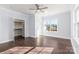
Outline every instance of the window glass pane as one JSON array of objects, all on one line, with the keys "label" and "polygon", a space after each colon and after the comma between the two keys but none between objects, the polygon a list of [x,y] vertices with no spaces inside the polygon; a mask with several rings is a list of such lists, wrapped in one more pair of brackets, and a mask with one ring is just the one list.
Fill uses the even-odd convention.
[{"label": "window glass pane", "polygon": [[47,31],[51,31],[49,32],[53,31],[57,31],[57,22],[58,24],[57,19],[49,18],[45,18],[44,21],[45,30]]}]

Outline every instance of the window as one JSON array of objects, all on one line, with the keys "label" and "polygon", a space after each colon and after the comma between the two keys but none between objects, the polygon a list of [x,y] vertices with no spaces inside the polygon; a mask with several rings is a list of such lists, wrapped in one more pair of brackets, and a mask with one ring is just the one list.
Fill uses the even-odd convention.
[{"label": "window", "polygon": [[52,19],[48,18],[43,20],[45,21],[44,22],[45,30],[49,32],[57,31],[57,19],[54,19],[50,18]]}]

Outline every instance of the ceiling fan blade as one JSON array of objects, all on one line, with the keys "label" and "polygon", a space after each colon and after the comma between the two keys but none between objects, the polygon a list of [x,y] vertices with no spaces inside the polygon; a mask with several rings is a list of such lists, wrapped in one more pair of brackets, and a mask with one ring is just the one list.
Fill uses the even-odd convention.
[{"label": "ceiling fan blade", "polygon": [[35,4],[36,8],[35,9],[31,8],[29,9],[32,10],[38,10],[39,9],[39,5],[37,4]]},{"label": "ceiling fan blade", "polygon": [[39,9],[39,5],[37,4],[35,4],[36,8]]},{"label": "ceiling fan blade", "polygon": [[31,9],[28,10],[37,10],[35,9],[29,8]]},{"label": "ceiling fan blade", "polygon": [[44,7],[42,8],[38,8],[41,9],[47,9],[49,7]]}]

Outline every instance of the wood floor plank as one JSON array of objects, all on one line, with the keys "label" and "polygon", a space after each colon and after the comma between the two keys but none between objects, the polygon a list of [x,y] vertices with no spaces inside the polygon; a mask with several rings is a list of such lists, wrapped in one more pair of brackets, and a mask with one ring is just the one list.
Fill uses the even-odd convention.
[{"label": "wood floor plank", "polygon": [[34,47],[15,47],[10,49],[9,49],[3,52],[0,53],[2,54],[23,54],[27,52],[33,48]]},{"label": "wood floor plank", "polygon": [[23,47],[21,46],[30,47],[53,47],[54,49],[52,53],[53,54],[74,54],[73,48],[71,42],[71,40],[69,39],[59,38],[46,36],[40,36],[39,40],[38,38],[30,38],[32,37],[24,38],[19,37],[21,38],[17,38],[13,41],[8,42],[0,44],[0,52],[2,52],[6,50],[11,49],[13,47],[19,46]]},{"label": "wood floor plank", "polygon": [[32,50],[27,54],[51,54],[54,48],[50,47],[36,47],[36,48]]},{"label": "wood floor plank", "polygon": [[39,53],[42,54],[52,54],[52,53],[54,49],[55,48],[49,47],[44,47],[44,49]]},{"label": "wood floor plank", "polygon": [[41,51],[42,51],[44,47],[36,47],[36,48],[32,50],[27,54],[39,54],[40,52]]}]

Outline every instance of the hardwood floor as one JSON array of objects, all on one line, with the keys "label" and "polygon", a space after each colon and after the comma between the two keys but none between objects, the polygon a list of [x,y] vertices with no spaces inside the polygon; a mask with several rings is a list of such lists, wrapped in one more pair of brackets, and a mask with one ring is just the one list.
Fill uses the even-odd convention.
[{"label": "hardwood floor", "polygon": [[31,37],[25,38],[21,38],[21,37],[17,39],[14,40],[16,41],[9,42],[2,44],[0,44],[0,52],[4,51],[13,47],[18,46],[27,46],[38,47],[36,46],[41,47],[53,47],[54,48],[54,52],[53,50],[52,54],[74,54],[73,49],[71,43],[71,41],[66,39],[57,38],[44,36],[42,36],[38,39],[32,38]]}]

